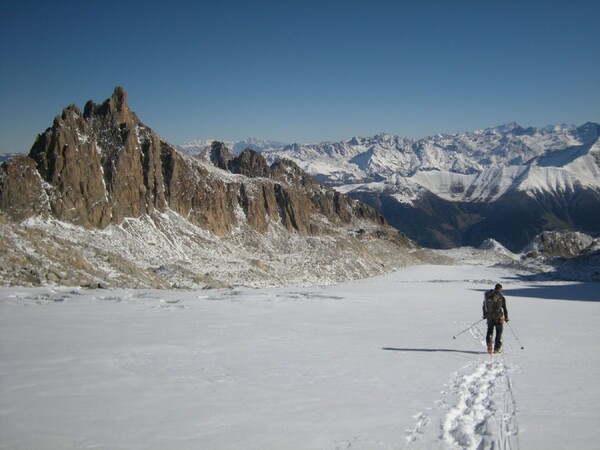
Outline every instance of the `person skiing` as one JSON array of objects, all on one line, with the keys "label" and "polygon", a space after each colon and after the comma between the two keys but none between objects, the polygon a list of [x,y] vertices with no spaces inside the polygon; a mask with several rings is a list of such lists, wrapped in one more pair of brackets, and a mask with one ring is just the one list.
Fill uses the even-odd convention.
[{"label": "person skiing", "polygon": [[498,283],[494,288],[485,292],[483,306],[483,318],[487,320],[487,328],[486,341],[488,353],[492,354],[492,341],[495,329],[496,334],[493,349],[494,353],[500,353],[502,344],[503,323],[509,321],[506,300],[502,293],[502,285]]}]

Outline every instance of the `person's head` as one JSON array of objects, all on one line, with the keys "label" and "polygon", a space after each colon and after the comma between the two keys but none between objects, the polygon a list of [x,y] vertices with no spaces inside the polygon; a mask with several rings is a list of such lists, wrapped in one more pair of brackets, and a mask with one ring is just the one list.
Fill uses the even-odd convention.
[{"label": "person's head", "polygon": [[498,284],[495,285],[495,291],[500,292],[502,289],[502,285],[498,283]]}]

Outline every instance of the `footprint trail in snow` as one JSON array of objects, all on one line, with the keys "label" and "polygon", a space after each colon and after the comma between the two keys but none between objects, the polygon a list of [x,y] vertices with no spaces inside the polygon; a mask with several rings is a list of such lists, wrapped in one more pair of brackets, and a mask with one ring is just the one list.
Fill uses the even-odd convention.
[{"label": "footprint trail in snow", "polygon": [[501,449],[505,450],[518,448],[518,427],[516,417],[516,404],[507,367],[503,361],[499,359],[475,364],[470,364],[462,373],[457,376],[451,386],[451,391],[456,397],[456,403],[449,407],[442,422],[442,439],[449,448],[472,449]]},{"label": "footprint trail in snow", "polygon": [[[445,401],[441,400],[437,402],[437,408],[441,413],[437,446],[448,449],[497,450],[514,450],[519,448],[518,438],[517,407],[509,374],[512,369],[507,365],[504,354],[483,360],[474,360],[454,376],[449,383],[447,393],[452,399]],[[432,442],[431,430],[426,430],[433,419],[424,413],[420,413],[415,416],[416,422],[414,429],[408,430],[407,447],[415,448],[427,443],[427,448],[437,448]],[[475,339],[483,344],[486,340],[480,330],[475,328],[471,333]]]}]

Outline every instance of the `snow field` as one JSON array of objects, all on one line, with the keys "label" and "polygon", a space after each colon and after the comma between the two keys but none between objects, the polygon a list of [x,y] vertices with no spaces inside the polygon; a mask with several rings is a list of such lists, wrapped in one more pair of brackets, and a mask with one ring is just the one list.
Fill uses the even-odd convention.
[{"label": "snow field", "polygon": [[[479,266],[417,266],[374,278],[326,287],[192,291],[32,289],[0,289],[0,448],[57,449],[77,448],[284,449],[460,449],[597,448],[600,409],[600,358],[597,351],[599,304],[597,283],[524,282],[510,271]],[[481,317],[482,292],[499,280],[505,287],[512,327],[525,347],[522,351],[508,328],[504,329],[504,354],[490,357],[483,348],[483,322],[453,340],[453,336]]]}]

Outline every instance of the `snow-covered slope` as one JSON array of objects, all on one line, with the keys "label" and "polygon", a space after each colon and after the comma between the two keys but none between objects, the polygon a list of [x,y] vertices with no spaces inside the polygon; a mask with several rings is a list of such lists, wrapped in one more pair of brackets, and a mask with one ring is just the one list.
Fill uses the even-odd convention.
[{"label": "snow-covered slope", "polygon": [[[523,279],[519,271],[469,265],[469,253],[464,253],[464,266],[413,266],[385,276],[326,287],[192,291],[44,289],[0,288],[0,448],[53,449],[109,448],[296,450],[373,449],[567,449],[590,450],[598,448],[600,412],[600,353],[597,349],[600,307],[598,283],[532,282]],[[484,324],[479,323],[483,291],[498,282],[503,283],[511,321],[504,331],[504,354],[492,357],[484,353]]]},{"label": "snow-covered slope", "polygon": [[[111,224],[104,229],[88,229],[56,220],[35,217],[18,224],[0,223],[0,247],[3,263],[0,267],[0,284],[27,286],[51,285],[119,287],[142,288],[216,288],[228,286],[258,287],[288,285],[326,284],[377,275],[405,265],[424,261],[387,240],[377,237],[378,229],[371,221],[356,221],[351,229],[337,228],[337,233],[320,236],[302,236],[297,233],[291,233],[280,224],[273,224],[265,235],[246,225],[241,225],[226,237],[221,238],[195,225],[169,209],[163,214],[125,219],[122,225]],[[332,225],[323,221],[323,227]]]}]

